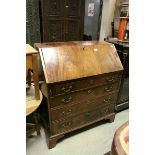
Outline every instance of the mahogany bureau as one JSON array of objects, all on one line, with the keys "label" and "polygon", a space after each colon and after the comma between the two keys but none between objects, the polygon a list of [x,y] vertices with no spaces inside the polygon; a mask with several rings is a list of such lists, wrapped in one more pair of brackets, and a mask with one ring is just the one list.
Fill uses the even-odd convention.
[{"label": "mahogany bureau", "polygon": [[115,113],[114,110],[118,95],[121,79],[123,68],[116,50],[113,44],[105,42],[94,42],[89,41],[85,42],[62,42],[40,43],[35,43],[35,48],[40,52],[40,56],[43,68],[45,79],[45,83],[42,87],[42,93],[44,94],[46,102],[42,104],[41,115],[45,129],[45,131],[47,138],[48,147],[51,148],[55,147],[57,141],[65,135],[65,134],[104,119],[107,119],[113,122],[115,117]]}]

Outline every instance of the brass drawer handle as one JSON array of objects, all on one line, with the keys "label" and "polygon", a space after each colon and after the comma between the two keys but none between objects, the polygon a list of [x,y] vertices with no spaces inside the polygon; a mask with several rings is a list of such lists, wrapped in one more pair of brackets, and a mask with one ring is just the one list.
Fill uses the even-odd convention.
[{"label": "brass drawer handle", "polygon": [[107,103],[111,101],[113,99],[110,97],[106,99],[104,99],[104,103],[105,101]]},{"label": "brass drawer handle", "polygon": [[62,97],[61,102],[66,103],[70,102],[72,99],[72,97],[70,95],[69,97],[63,98]]},{"label": "brass drawer handle", "polygon": [[104,111],[100,111],[100,114],[104,114],[104,115],[108,113],[109,111],[109,109],[105,109]]},{"label": "brass drawer handle", "polygon": [[114,77],[109,77],[105,79],[107,80],[105,81],[109,82],[113,82],[114,81]]},{"label": "brass drawer handle", "polygon": [[113,88],[113,86],[109,86],[111,87],[105,87],[105,89],[103,89],[107,92],[110,92]]},{"label": "brass drawer handle", "polygon": [[65,128],[70,126],[74,123],[71,121],[70,122],[66,122],[61,125],[61,128]]},{"label": "brass drawer handle", "polygon": [[60,89],[64,92],[66,92],[66,93],[71,91],[73,87],[71,84],[68,88],[63,87]]},{"label": "brass drawer handle", "polygon": [[92,93],[94,91],[90,89],[90,90],[87,91],[88,94]]},{"label": "brass drawer handle", "polygon": [[63,115],[67,115],[71,114],[72,110],[70,109],[66,111],[63,111],[62,113]]}]

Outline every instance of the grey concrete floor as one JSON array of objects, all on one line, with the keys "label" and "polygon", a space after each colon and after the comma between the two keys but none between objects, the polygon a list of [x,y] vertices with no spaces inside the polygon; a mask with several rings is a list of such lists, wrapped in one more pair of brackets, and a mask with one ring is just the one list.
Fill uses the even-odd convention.
[{"label": "grey concrete floor", "polygon": [[116,114],[115,121],[112,123],[106,122],[98,125],[82,132],[78,132],[78,135],[77,133],[65,138],[57,144],[55,148],[51,149],[48,149],[47,147],[44,130],[42,128],[41,131],[41,135],[32,137],[28,139],[26,143],[27,147],[27,155],[102,155],[107,152],[110,151],[113,138],[115,132],[118,127],[119,127],[129,119],[129,111],[128,109],[123,111]]}]

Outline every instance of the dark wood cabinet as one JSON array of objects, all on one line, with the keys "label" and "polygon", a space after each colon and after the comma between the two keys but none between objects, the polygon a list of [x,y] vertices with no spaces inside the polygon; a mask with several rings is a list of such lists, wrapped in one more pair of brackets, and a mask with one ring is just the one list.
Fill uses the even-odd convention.
[{"label": "dark wood cabinet", "polygon": [[76,40],[74,41],[80,40],[81,36],[80,38],[81,31],[80,33],[80,21],[76,19],[71,19],[66,21],[66,25],[64,26],[66,26],[65,35],[64,34],[65,38],[65,41]]},{"label": "dark wood cabinet", "polygon": [[49,13],[47,15],[55,17],[63,17],[64,10],[63,5],[64,7],[64,1],[60,0],[44,0],[41,2],[46,4],[42,6],[44,7],[42,8],[47,9],[47,12],[45,13]]},{"label": "dark wood cabinet", "polygon": [[63,41],[64,39],[64,33],[63,35],[64,29],[64,20],[58,20],[54,19],[56,20],[49,20],[47,25],[46,26],[47,30],[46,28],[46,31],[44,31],[44,37],[45,35],[44,41]]},{"label": "dark wood cabinet", "polygon": [[41,0],[41,6],[42,26],[42,40],[43,42],[69,41],[73,41],[82,40],[83,36],[84,14],[84,9],[85,1],[83,0]]},{"label": "dark wood cabinet", "polygon": [[123,109],[129,108],[129,43],[122,43],[120,42],[107,39],[106,41],[114,44],[116,48],[121,61],[123,65],[124,69],[121,82],[120,90],[118,100],[116,106],[116,111],[125,110]]},{"label": "dark wood cabinet", "polygon": [[115,45],[124,68],[124,71],[122,77],[120,91],[117,105],[116,107],[116,111],[125,110],[123,109],[129,108],[129,44],[127,43],[118,43],[120,44]]},{"label": "dark wood cabinet", "polygon": [[51,148],[55,147],[57,141],[61,138],[66,134],[70,132],[92,124],[99,121],[107,119],[111,122],[114,120],[115,116],[115,111],[114,113],[115,106],[118,96],[121,80],[123,69],[121,62],[115,48],[112,44],[104,42],[83,42],[73,41],[71,42],[58,42],[35,44],[35,47],[39,50],[45,78],[45,82],[41,89],[44,96],[45,102],[41,105],[40,112],[41,119],[46,132],[47,137],[48,147]]},{"label": "dark wood cabinet", "polygon": [[72,17],[76,18],[74,17],[79,18],[81,15],[81,9],[82,5],[81,7],[83,1],[84,3],[84,0],[66,0],[65,3],[66,16],[68,17]]}]

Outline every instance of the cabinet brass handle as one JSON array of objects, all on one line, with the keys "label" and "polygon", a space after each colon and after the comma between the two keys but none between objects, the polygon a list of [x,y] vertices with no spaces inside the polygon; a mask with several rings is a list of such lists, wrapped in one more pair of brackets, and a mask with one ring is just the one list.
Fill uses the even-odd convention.
[{"label": "cabinet brass handle", "polygon": [[70,126],[74,123],[71,121],[70,122],[66,122],[61,125],[62,128],[65,128]]},{"label": "cabinet brass handle", "polygon": [[70,102],[72,99],[72,97],[70,96],[67,98],[63,98],[62,97],[61,102],[66,103]]},{"label": "cabinet brass handle", "polygon": [[67,88],[63,87],[60,89],[64,92],[70,92],[72,90],[73,86],[71,85]]},{"label": "cabinet brass handle", "polygon": [[108,99],[104,99],[104,102],[108,103],[109,102],[113,99],[110,97]]},{"label": "cabinet brass handle", "polygon": [[105,89],[103,89],[107,92],[110,92],[113,88],[113,86],[109,86],[111,87],[105,87]]},{"label": "cabinet brass handle", "polygon": [[72,110],[70,109],[66,111],[63,111],[62,113],[63,115],[67,115],[71,114]]},{"label": "cabinet brass handle", "polygon": [[107,80],[105,81],[109,82],[113,82],[114,81],[114,77],[109,77],[105,79]]}]

